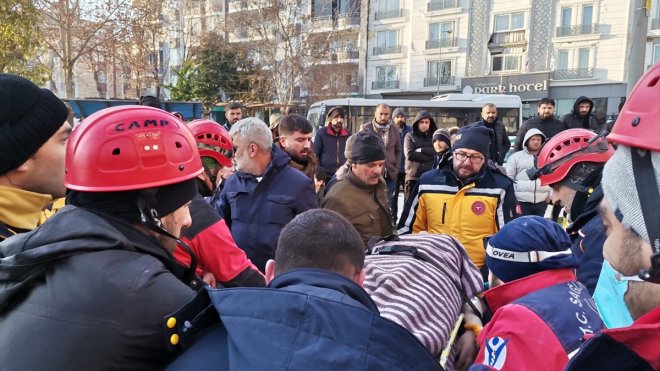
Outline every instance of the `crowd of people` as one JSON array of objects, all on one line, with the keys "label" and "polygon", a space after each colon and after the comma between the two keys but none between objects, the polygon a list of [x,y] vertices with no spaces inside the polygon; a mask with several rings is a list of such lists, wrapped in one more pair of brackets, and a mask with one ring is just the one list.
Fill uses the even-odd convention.
[{"label": "crowd of people", "polygon": [[[272,115],[268,124],[256,117],[245,117],[241,103],[227,104],[224,125],[206,119],[187,122],[179,115],[164,111],[156,97],[144,97],[139,104],[99,110],[73,128],[70,109],[52,93],[19,76],[0,73],[0,363],[3,369],[30,370],[51,369],[286,370],[480,370],[561,369],[660,370],[660,126],[658,112],[660,64],[649,70],[628,98],[611,133],[596,124],[591,99],[579,97],[572,112],[557,120],[552,98],[539,101],[538,115],[521,125],[509,157],[511,142],[493,104],[483,105],[479,122],[453,128],[441,128],[429,112],[421,109],[413,119],[402,109],[379,104],[372,119],[352,134],[345,126],[348,114],[343,107],[329,107],[325,126],[316,130],[301,114]],[[555,220],[562,208],[571,222],[566,228]],[[396,205],[403,191],[403,211]]]}]

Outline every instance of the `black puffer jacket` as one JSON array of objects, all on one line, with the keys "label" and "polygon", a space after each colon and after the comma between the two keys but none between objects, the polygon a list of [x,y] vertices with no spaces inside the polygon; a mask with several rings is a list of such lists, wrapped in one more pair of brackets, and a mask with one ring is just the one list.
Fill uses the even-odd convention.
[{"label": "black puffer jacket", "polygon": [[[569,113],[563,116],[560,120],[564,122],[569,128],[582,128],[598,132],[600,128],[596,117],[592,113],[594,105],[592,100],[585,96],[581,96],[575,101],[572,112]],[[590,107],[588,114],[583,119],[579,115],[579,105],[584,102],[589,103]]]},{"label": "black puffer jacket", "polygon": [[9,238],[0,244],[0,320],[0,363],[3,369],[28,370],[105,370],[114,369],[141,370],[162,369],[174,355],[168,350],[163,330],[164,317],[189,301],[195,292],[177,277],[184,271],[153,238],[122,221],[104,217],[74,206],[66,206],[36,230]]},{"label": "black puffer jacket", "polygon": [[[417,180],[422,173],[432,169],[436,153],[433,144],[432,136],[437,129],[435,121],[428,111],[421,110],[416,116],[412,126],[412,131],[407,134],[404,139],[405,169],[405,180]],[[420,132],[419,127],[419,121],[427,117],[430,121],[430,128],[424,133]]]},{"label": "black puffer jacket", "polygon": [[513,150],[518,151],[522,150],[523,142],[525,135],[529,129],[535,128],[541,131],[545,135],[548,140],[557,134],[569,128],[566,123],[555,118],[554,116],[544,120],[537,116],[524,122],[518,131]]}]

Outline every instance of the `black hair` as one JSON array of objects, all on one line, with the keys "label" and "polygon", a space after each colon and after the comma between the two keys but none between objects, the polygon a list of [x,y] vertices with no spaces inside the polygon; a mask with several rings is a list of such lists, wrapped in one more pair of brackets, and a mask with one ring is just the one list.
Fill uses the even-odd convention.
[{"label": "black hair", "polygon": [[233,103],[229,103],[226,107],[226,110],[239,109],[241,109],[241,113],[243,111],[243,107],[240,103],[236,102],[231,102]]},{"label": "black hair", "polygon": [[361,271],[364,263],[365,255],[365,249],[363,241],[354,226],[343,216],[333,211],[325,209],[312,209],[298,215],[281,230],[275,255],[276,267],[276,276],[296,268],[315,268],[328,270],[344,275],[348,272]]},{"label": "black hair", "polygon": [[554,107],[555,107],[555,101],[552,99],[548,97],[541,99],[538,104],[539,107],[544,104],[550,105]]},{"label": "black hair", "polygon": [[161,101],[156,97],[154,96],[148,95],[140,98],[139,103],[139,105],[162,109]]},{"label": "black hair", "polygon": [[313,129],[312,125],[306,118],[301,115],[297,114],[289,114],[282,117],[280,121],[278,129],[280,135],[289,135],[299,131],[304,134],[312,133]]}]

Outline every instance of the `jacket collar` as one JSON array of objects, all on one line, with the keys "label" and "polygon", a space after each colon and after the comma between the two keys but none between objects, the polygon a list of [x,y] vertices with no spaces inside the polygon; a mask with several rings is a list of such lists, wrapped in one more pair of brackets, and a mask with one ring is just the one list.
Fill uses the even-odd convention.
[{"label": "jacket collar", "polygon": [[575,281],[576,277],[573,269],[559,269],[557,270],[549,270],[538,273],[506,283],[488,290],[484,294],[484,298],[492,312],[496,311],[501,307],[510,303],[524,296],[547,287],[565,282]]},{"label": "jacket collar", "polygon": [[303,285],[329,289],[337,291],[347,296],[363,305],[369,310],[376,314],[380,314],[376,305],[364,289],[352,281],[336,273],[327,270],[310,268],[305,268],[301,269],[295,269],[279,275],[272,280],[268,286],[269,288],[280,289],[296,285]]},{"label": "jacket collar", "polygon": [[342,127],[342,129],[340,133],[338,134],[334,132],[330,123],[326,126],[327,130],[327,134],[333,136],[347,136],[349,135],[347,129],[344,127]]},{"label": "jacket collar", "polygon": [[[267,178],[273,173],[275,173],[279,171],[283,168],[287,166],[291,158],[284,150],[280,149],[278,145],[274,144],[272,147],[272,158],[266,169],[263,174],[259,177],[263,178]],[[236,174],[241,181],[241,183],[248,182],[257,182],[257,176],[248,173],[242,172],[237,172]]]},{"label": "jacket collar", "polygon": [[11,227],[25,231],[35,229],[37,226],[44,208],[53,201],[51,195],[41,194],[12,187],[0,186],[0,221]]}]

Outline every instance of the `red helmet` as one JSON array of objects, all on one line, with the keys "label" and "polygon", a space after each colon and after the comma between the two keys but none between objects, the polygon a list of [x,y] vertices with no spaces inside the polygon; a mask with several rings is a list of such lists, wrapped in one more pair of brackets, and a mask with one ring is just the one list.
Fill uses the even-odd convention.
[{"label": "red helmet", "polygon": [[537,163],[536,177],[530,176],[530,178],[540,178],[542,186],[557,183],[563,180],[569,173],[573,166],[579,163],[586,162],[604,163],[615,153],[612,145],[605,142],[604,137],[585,129],[569,129],[559,133],[548,140],[543,146],[539,153]]},{"label": "red helmet", "polygon": [[653,67],[650,68],[636,85],[629,96],[618,117],[611,133],[607,137],[608,141],[634,147],[656,151],[660,151],[660,125],[658,121],[660,117],[660,76],[660,63],[656,63]]},{"label": "red helmet", "polygon": [[137,190],[173,184],[194,178],[203,171],[202,165],[193,135],[178,118],[162,110],[145,106],[126,105],[101,110],[86,118],[73,132],[69,139],[66,152],[66,163],[65,186],[72,190],[92,192],[107,192]]},{"label": "red helmet", "polygon": [[193,133],[199,150],[200,156],[205,157],[210,157],[214,159],[220,164],[225,167],[232,167],[232,162],[233,144],[230,136],[226,129],[219,124],[211,120],[199,119],[190,122],[188,126]]}]

